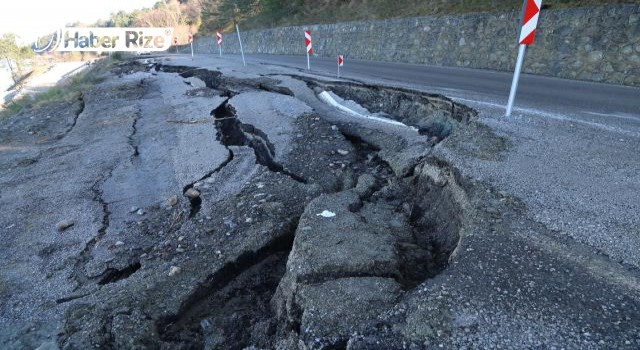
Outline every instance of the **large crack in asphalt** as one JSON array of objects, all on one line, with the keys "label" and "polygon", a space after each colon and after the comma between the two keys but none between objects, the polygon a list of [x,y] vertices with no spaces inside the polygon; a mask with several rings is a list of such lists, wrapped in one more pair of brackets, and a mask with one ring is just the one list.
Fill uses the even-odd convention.
[{"label": "large crack in asphalt", "polygon": [[53,137],[53,140],[60,140],[64,139],[67,135],[73,131],[77,124],[78,120],[85,109],[85,100],[84,93],[80,93],[78,97],[78,105],[77,109],[73,113],[73,118],[71,122],[63,132]]},{"label": "large crack in asphalt", "polygon": [[[215,118],[215,125],[218,131],[217,139],[229,150],[229,156],[222,165],[210,172],[198,181],[187,185],[183,189],[183,194],[192,189],[196,183],[212,176],[233,160],[233,153],[227,146],[247,146],[253,149],[258,163],[272,171],[284,174],[301,183],[306,183],[306,179],[285,169],[282,165],[274,161],[275,153],[275,146],[269,142],[268,137],[263,131],[256,128],[252,125],[239,122],[232,107],[228,103],[229,99],[241,92],[254,89],[286,95],[293,96],[293,92],[285,87],[278,86],[278,81],[267,78],[256,81],[252,79],[237,79],[223,76],[221,72],[200,68],[196,68],[185,66],[178,66],[155,64],[151,67],[163,72],[179,74],[182,78],[189,78],[194,77],[202,80],[207,88],[218,92],[220,96],[228,98],[223,104],[212,111],[211,115]],[[201,196],[187,196],[190,202],[191,208],[189,217],[193,218],[200,210],[202,202]],[[153,69],[148,66],[148,70]]]},{"label": "large crack in asphalt", "polygon": [[199,195],[195,196],[189,196],[188,192],[193,189],[195,184],[198,182],[204,181],[220,171],[231,162],[234,158],[234,153],[230,148],[226,147],[228,154],[227,158],[217,167],[211,171],[206,174],[198,180],[183,187],[183,194],[189,199],[191,209],[190,210],[189,218],[193,218],[200,210],[202,202],[202,199]]},{"label": "large crack in asphalt", "polygon": [[131,133],[127,137],[129,145],[132,149],[132,153],[130,159],[132,161],[140,155],[139,150],[139,146],[137,138],[137,131],[138,133],[137,125],[139,121],[142,117],[142,112],[138,107],[134,113],[132,124]]},{"label": "large crack in asphalt", "polygon": [[283,275],[287,257],[293,243],[297,221],[293,219],[281,228],[281,232],[275,238],[256,251],[245,252],[233,261],[223,266],[185,300],[177,314],[162,319],[157,322],[157,328],[161,338],[165,341],[171,343],[173,347],[208,348],[206,337],[215,337],[215,332],[222,332],[225,338],[221,341],[226,349],[241,349],[252,344],[249,342],[256,339],[255,331],[264,332],[263,338],[269,338],[275,331],[274,319],[269,304],[279,282]]},{"label": "large crack in asphalt", "polygon": [[[178,347],[208,348],[212,338],[220,342],[220,348],[240,349],[251,345],[265,347],[272,346],[282,334],[292,330],[304,339],[301,316],[304,305],[293,305],[288,319],[281,319],[271,305],[284,296],[278,295],[277,286],[283,282],[284,268],[290,258],[294,235],[293,231],[305,228],[294,225],[291,232],[286,234],[288,243],[269,244],[255,254],[244,255],[221,269],[207,284],[191,295],[179,313],[158,323],[158,329],[162,339]],[[446,268],[449,257],[457,245],[461,214],[459,206],[443,192],[442,186],[417,175],[398,179],[387,164],[378,157],[378,147],[367,143],[355,135],[345,135],[355,148],[358,159],[351,166],[359,177],[373,175],[375,182],[361,193],[361,203],[349,207],[350,211],[368,219],[362,207],[371,206],[391,207],[393,211],[402,213],[410,223],[410,233],[397,236],[394,245],[398,252],[399,274],[372,272],[352,273],[331,272],[325,275],[314,275],[298,281],[301,285],[312,286],[347,279],[389,278],[397,281],[404,291],[409,291]],[[232,145],[241,145],[245,142],[239,132],[229,132],[228,128],[240,128],[237,123],[226,126],[225,131],[221,132],[221,138]],[[327,348],[341,348],[349,339],[338,339]],[[228,114],[224,114],[225,120],[234,120]]]},{"label": "large crack in asphalt", "polygon": [[[207,283],[190,296],[179,312],[158,322],[158,331],[164,341],[189,347],[208,348],[208,339],[224,336],[224,348],[241,348],[252,345],[272,346],[278,336],[292,330],[303,340],[305,336],[301,318],[305,305],[292,305],[288,316],[283,319],[272,306],[291,296],[280,294],[276,287],[286,282],[284,267],[289,261],[296,231],[305,228],[293,226],[290,233],[285,234],[286,244],[272,242],[257,252],[243,255],[214,274]],[[409,224],[409,231],[396,236],[394,245],[398,261],[398,273],[364,272],[331,272],[325,275],[315,275],[300,279],[296,282],[306,286],[319,285],[345,279],[389,278],[396,281],[404,291],[409,291],[445,269],[450,256],[458,244],[462,210],[449,192],[450,184],[436,182],[418,171],[412,171],[402,177],[396,176],[387,163],[378,156],[380,148],[363,140],[357,133],[343,132],[343,137],[351,143],[356,152],[356,160],[350,166],[358,180],[373,178],[367,189],[359,188],[362,201],[349,207],[349,211],[358,215],[366,222],[370,207],[387,209],[404,216]],[[275,150],[264,132],[249,124],[241,123],[228,99],[212,112],[218,133],[217,138],[224,146],[246,146],[253,149],[258,163],[277,173],[283,174],[300,183],[308,183],[304,178],[285,170],[283,166],[274,161]],[[422,134],[442,140],[452,133],[454,124],[468,122],[469,115],[456,111],[456,104],[451,104],[447,111],[425,124],[415,120],[420,117],[415,113],[410,116],[411,124],[419,126]],[[380,110],[403,112],[414,106],[421,97],[401,95],[403,91],[389,90],[374,102]],[[187,74],[203,79],[210,88],[220,89],[221,76],[205,70],[194,70]],[[326,348],[345,348],[348,339],[339,338],[328,343]],[[416,163],[416,170],[426,166],[427,161],[423,159]],[[360,187],[354,182],[341,188],[347,190]],[[355,94],[349,90],[343,94],[352,97],[360,92],[358,87]],[[441,108],[428,99],[429,108]],[[447,164],[437,164],[438,169],[449,169]],[[212,314],[212,308],[219,311]]]},{"label": "large crack in asphalt", "polygon": [[[442,208],[435,205],[434,196],[430,194],[425,201],[425,194],[433,191],[430,186],[425,185],[424,180],[413,177],[413,173],[403,178],[399,178],[394,174],[389,165],[379,157],[380,148],[365,141],[357,135],[342,131],[343,136],[355,147],[358,167],[357,176],[374,175],[374,181],[366,188],[359,189],[361,203],[351,206],[351,212],[359,212],[366,202],[375,205],[379,203],[390,204],[394,207],[394,211],[400,212],[407,218],[411,230],[410,234],[399,237],[396,246],[400,260],[400,277],[380,275],[375,276],[396,278],[405,290],[410,290],[426,280],[435,276],[446,268],[448,258],[455,247],[445,246],[434,238],[438,232],[422,221],[428,211],[437,210]],[[444,235],[455,234],[455,229],[440,234]],[[365,277],[351,275],[346,277]],[[322,282],[317,280],[312,283]]]},{"label": "large crack in asphalt", "polygon": [[[299,341],[311,348],[344,349],[355,329],[364,329],[375,324],[376,316],[392,307],[403,293],[409,293],[429,279],[438,275],[448,266],[449,260],[458,245],[464,212],[460,197],[461,186],[453,168],[448,164],[426,159],[416,166],[415,174],[406,178],[387,177],[377,172],[367,191],[359,192],[360,200],[355,200],[348,190],[336,193],[337,197],[319,197],[307,207],[296,232],[296,240],[287,262],[287,271],[272,299],[272,305],[276,311],[280,333],[292,332]],[[334,223],[319,221],[314,217],[323,208],[337,205],[347,206],[335,212],[338,221]],[[344,250],[346,246],[352,255],[338,256],[334,252]],[[348,202],[333,202],[333,198],[346,198]],[[364,172],[359,179],[367,177],[372,173]],[[360,305],[366,305],[372,310],[362,310]],[[345,318],[351,319],[349,324],[342,323]]]},{"label": "large crack in asphalt", "polygon": [[[336,132],[336,138],[351,145],[353,150],[348,164],[338,163],[349,175],[343,176],[342,185],[318,191],[323,195],[306,199],[304,212],[294,210],[274,224],[272,238],[255,250],[248,250],[225,263],[202,282],[198,282],[181,302],[178,312],[154,319],[154,332],[148,335],[150,343],[179,348],[218,348],[241,349],[246,347],[273,348],[278,340],[293,336],[303,344],[321,344],[322,348],[345,348],[350,336],[336,325],[335,335],[315,334],[314,323],[338,324],[347,316],[339,314],[340,308],[333,309],[332,302],[349,309],[351,294],[337,299],[313,300],[314,291],[346,284],[354,291],[373,280],[383,281],[385,286],[375,291],[392,301],[443,271],[459,242],[464,212],[460,200],[460,175],[448,164],[422,156],[406,174],[397,174],[382,156],[380,147],[364,140],[363,135],[351,128]],[[218,140],[230,152],[226,160],[199,180],[184,187],[183,194],[193,189],[196,182],[204,180],[223,170],[235,157],[229,146],[250,147],[258,163],[270,171],[265,174],[280,174],[303,187],[316,186],[315,182],[288,170],[275,160],[275,148],[264,131],[239,120],[228,98],[246,89],[273,90],[271,85],[260,87],[260,83],[244,86],[238,80],[232,81],[213,71],[180,67],[158,66],[162,71],[197,77],[228,99],[212,111]],[[370,94],[378,93],[383,97],[375,98],[378,110],[403,113],[416,104],[428,103],[429,107],[421,107],[422,114],[431,108],[447,107],[445,111],[423,124],[416,112],[409,117],[430,138],[435,137],[440,141],[456,130],[445,126],[465,123],[471,115],[458,115],[456,108],[444,103],[440,105],[413,93],[403,97],[400,90],[381,92],[379,88]],[[79,273],[90,258],[91,250],[106,232],[109,224],[109,204],[104,202],[99,187],[109,176],[105,177],[92,186],[94,198],[103,208],[103,222],[97,236],[88,243],[74,270],[79,281],[86,284],[91,278]],[[313,272],[297,272],[292,266],[304,264],[323,266],[329,259],[322,249],[332,252],[345,247],[357,248],[346,252],[346,265],[328,265]],[[347,224],[334,228],[317,217],[323,213],[317,205],[347,205],[347,209],[337,215],[338,220],[353,218],[355,225]],[[142,266],[135,261],[123,269],[108,269],[97,279],[100,286],[127,278]],[[321,138],[318,123],[330,130],[338,129],[317,118],[310,122],[308,133],[294,142],[308,143],[308,138]],[[385,258],[367,268],[368,264],[348,266],[350,259],[360,259],[361,249]],[[191,206],[190,218],[201,210],[202,197],[188,196]],[[362,94],[361,87],[345,86],[341,93],[354,99]],[[360,244],[358,240],[371,234],[371,230],[384,239]],[[356,317],[357,323],[365,325],[373,321],[371,312]],[[324,315],[313,322],[302,316],[311,309]],[[237,198],[239,202],[255,200],[256,193],[249,192],[246,197]],[[308,158],[306,147],[300,147],[296,159]],[[330,198],[354,198],[358,200],[332,203]],[[373,311],[380,312],[393,305],[386,303]],[[113,345],[113,334],[109,334],[106,346]],[[101,324],[111,330],[111,320]],[[323,170],[327,165],[315,164]],[[342,229],[348,234],[341,238]]]},{"label": "large crack in asphalt", "polygon": [[195,77],[203,81],[208,88],[219,91],[221,96],[225,96],[230,98],[241,92],[251,90],[257,90],[275,93],[294,97],[294,93],[289,89],[278,85],[278,81],[270,78],[248,79],[242,79],[224,76],[221,72],[202,68],[196,68],[185,66],[177,66],[156,64],[154,67],[163,72],[179,74],[182,78],[188,78]]},{"label": "large crack in asphalt", "polygon": [[82,93],[81,92],[78,98],[80,104],[77,111],[75,112],[73,121],[72,122],[70,126],[65,130],[64,135],[66,135],[72,131],[75,127],[80,116],[84,111],[85,107],[84,94]]},{"label": "large crack in asphalt", "polygon": [[122,269],[109,268],[103,272],[99,281],[98,280],[98,285],[103,285],[116,282],[129,277],[141,268],[141,262],[137,261]]},{"label": "large crack in asphalt", "polygon": [[282,164],[275,161],[275,146],[270,142],[266,133],[252,125],[240,122],[237,117],[235,109],[229,104],[229,100],[227,100],[212,112],[215,119],[216,127],[219,133],[218,139],[224,146],[247,146],[253,149],[258,163],[268,168],[270,171],[283,174],[288,176],[297,182],[304,183],[308,181],[301,176],[288,171]]},{"label": "large crack in asphalt", "polygon": [[73,270],[70,277],[78,283],[78,284],[74,290],[77,290],[93,280],[102,278],[102,276],[87,276],[85,269],[86,264],[92,257],[92,252],[95,247],[106,234],[109,227],[111,213],[109,209],[109,204],[103,199],[102,185],[112,176],[113,168],[110,168],[107,173],[106,173],[93,183],[90,189],[93,194],[92,200],[100,205],[102,217],[99,228],[96,235],[86,243],[85,247],[76,259]]}]

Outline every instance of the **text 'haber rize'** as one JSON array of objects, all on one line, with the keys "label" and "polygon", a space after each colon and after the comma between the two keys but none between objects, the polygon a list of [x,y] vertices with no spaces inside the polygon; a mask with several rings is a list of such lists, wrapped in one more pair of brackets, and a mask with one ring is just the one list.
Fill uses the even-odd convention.
[{"label": "text 'haber rize'", "polygon": [[[64,47],[67,49],[72,41],[74,48],[103,48],[107,49],[111,48],[115,48],[121,36],[97,36],[90,32],[88,36],[81,35],[76,31],[74,36],[70,36],[67,30],[64,37]],[[134,31],[125,31],[125,46],[128,48],[144,48],[148,49],[157,48],[164,48],[165,40],[163,36],[145,36],[142,31],[138,32]]]}]

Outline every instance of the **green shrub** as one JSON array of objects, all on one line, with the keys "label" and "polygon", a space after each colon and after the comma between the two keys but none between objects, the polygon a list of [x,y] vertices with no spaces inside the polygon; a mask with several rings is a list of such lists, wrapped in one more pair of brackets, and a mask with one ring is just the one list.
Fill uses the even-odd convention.
[{"label": "green shrub", "polygon": [[26,109],[41,107],[49,102],[56,101],[72,101],[78,99],[82,92],[87,90],[92,86],[103,80],[103,75],[111,67],[111,61],[107,59],[98,60],[94,66],[74,75],[69,78],[46,90],[32,96],[26,95],[19,99],[8,103],[0,113],[0,117],[7,117],[18,113]]}]

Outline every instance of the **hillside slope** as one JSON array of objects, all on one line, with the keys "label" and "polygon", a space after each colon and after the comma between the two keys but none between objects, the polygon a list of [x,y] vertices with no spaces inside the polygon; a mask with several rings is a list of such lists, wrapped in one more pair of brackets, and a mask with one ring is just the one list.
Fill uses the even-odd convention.
[{"label": "hillside slope", "polygon": [[[419,16],[452,14],[476,12],[490,12],[510,10],[519,10],[522,5],[521,1],[505,0],[406,0],[402,1],[388,0],[298,0],[294,1],[274,0],[261,0],[253,3],[251,10],[244,12],[243,25],[249,29],[294,25],[330,23],[350,21]],[[561,8],[596,5],[628,3],[640,3],[640,0],[549,0],[544,2],[544,8]],[[222,4],[230,0],[223,0],[218,2]]]}]

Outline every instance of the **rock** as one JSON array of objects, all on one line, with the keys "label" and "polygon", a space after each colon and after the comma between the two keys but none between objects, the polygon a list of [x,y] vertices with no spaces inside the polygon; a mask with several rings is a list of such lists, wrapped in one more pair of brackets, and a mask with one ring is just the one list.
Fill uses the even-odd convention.
[{"label": "rock", "polygon": [[338,148],[337,153],[343,156],[345,156],[349,154],[349,152],[345,150],[339,149]]},{"label": "rock", "polygon": [[226,218],[223,218],[223,223],[227,226],[232,229],[236,227],[237,225],[232,218],[228,217],[224,217]]},{"label": "rock", "polygon": [[405,177],[409,175],[413,172],[416,165],[430,152],[430,148],[418,144],[409,147],[399,152],[381,151],[379,156],[387,162],[394,172],[395,175],[399,177]]},{"label": "rock", "polygon": [[116,243],[115,241],[115,245],[116,247],[123,246],[125,243],[122,241],[117,241]]},{"label": "rock", "polygon": [[358,195],[362,198],[368,197],[372,195],[376,185],[376,179],[373,175],[369,174],[364,174],[359,177],[355,190]]},{"label": "rock", "polygon": [[[349,208],[360,203],[359,197],[350,191],[329,195],[322,195],[311,202],[300,219],[299,228],[296,232],[296,240],[287,264],[289,269],[287,274],[296,276],[296,280],[334,275],[339,276],[375,275],[380,276],[400,276],[398,267],[399,263],[396,253],[394,236],[387,229],[382,232],[376,232],[377,228],[362,221],[359,215],[352,212]],[[336,216],[329,220],[319,217],[315,214],[321,212],[326,208],[332,208],[330,213]]]},{"label": "rock", "polygon": [[74,221],[68,219],[58,222],[56,225],[56,229],[60,232],[64,231],[69,228],[75,224]]},{"label": "rock", "polygon": [[175,206],[178,202],[178,197],[175,195],[169,198],[166,203],[167,205],[167,206],[171,207]]},{"label": "rock", "polygon": [[131,207],[129,213],[133,213],[137,211],[139,208],[137,207]]},{"label": "rock", "polygon": [[171,266],[168,275],[171,276],[169,277],[174,276],[181,272],[181,268],[176,266]]},{"label": "rock", "polygon": [[137,215],[141,216],[145,214],[145,211],[142,209],[138,209],[136,212]]},{"label": "rock", "polygon": [[179,236],[177,240],[180,242],[183,241],[185,237],[183,236]]},{"label": "rock", "polygon": [[199,197],[200,197],[200,192],[192,188],[191,188],[187,190],[184,195],[190,199],[195,199]]},{"label": "rock", "polygon": [[205,82],[198,78],[194,77],[189,77],[184,80],[185,83],[193,87],[194,88],[205,88],[206,86]]},{"label": "rock", "polygon": [[301,312],[301,338],[307,345],[319,343],[329,348],[340,341],[346,341],[355,332],[359,332],[366,328],[367,323],[374,320],[379,314],[392,307],[401,293],[401,289],[397,282],[390,278],[365,277],[361,278],[343,278],[315,285],[307,285],[300,287],[297,299]]}]

